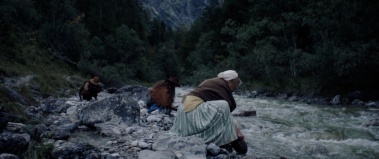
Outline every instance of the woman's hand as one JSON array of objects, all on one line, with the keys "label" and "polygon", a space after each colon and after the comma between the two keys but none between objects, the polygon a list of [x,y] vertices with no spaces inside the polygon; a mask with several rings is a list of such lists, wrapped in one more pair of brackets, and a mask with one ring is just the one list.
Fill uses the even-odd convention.
[{"label": "woman's hand", "polygon": [[235,126],[238,138],[239,139],[244,140],[244,134],[243,136],[242,132],[240,132],[240,130],[236,127],[238,126]]}]

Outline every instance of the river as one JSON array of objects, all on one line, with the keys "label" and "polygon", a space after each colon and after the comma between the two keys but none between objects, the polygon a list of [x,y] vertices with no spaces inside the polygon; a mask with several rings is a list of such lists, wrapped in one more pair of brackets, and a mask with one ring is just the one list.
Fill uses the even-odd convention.
[{"label": "river", "polygon": [[[237,109],[250,110],[256,110],[256,116],[246,117],[234,117],[241,131],[244,135],[249,148],[247,153],[257,157],[281,158],[279,157],[292,158],[339,158],[343,159],[350,158],[360,158],[365,159],[370,158],[375,159],[379,158],[379,126],[367,126],[370,121],[379,119],[379,112],[375,110],[370,110],[349,106],[313,105],[297,102],[291,102],[283,100],[264,99],[248,98],[245,96],[234,95],[237,105]],[[178,88],[175,100],[176,104],[180,101],[182,96],[191,90],[191,88]]]}]

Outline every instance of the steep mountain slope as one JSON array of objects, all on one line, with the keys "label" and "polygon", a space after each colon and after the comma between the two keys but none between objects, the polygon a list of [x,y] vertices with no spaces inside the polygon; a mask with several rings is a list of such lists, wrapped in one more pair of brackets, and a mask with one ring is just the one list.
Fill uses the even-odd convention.
[{"label": "steep mountain slope", "polygon": [[225,0],[140,0],[141,3],[146,10],[151,13],[152,17],[158,17],[165,22],[167,26],[171,26],[174,29],[178,27],[183,24],[184,25],[190,25],[196,18],[200,17],[202,13],[204,8],[209,5],[219,5]]}]

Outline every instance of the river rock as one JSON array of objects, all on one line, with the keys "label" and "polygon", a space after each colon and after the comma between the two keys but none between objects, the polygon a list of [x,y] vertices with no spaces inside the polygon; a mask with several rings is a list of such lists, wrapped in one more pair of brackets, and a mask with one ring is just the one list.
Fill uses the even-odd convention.
[{"label": "river rock", "polygon": [[149,91],[149,89],[145,87],[138,85],[126,85],[116,90],[115,94],[124,94],[128,95],[133,98],[137,100],[137,101],[141,100],[145,102],[151,97],[147,96],[146,96]]},{"label": "river rock", "polygon": [[352,105],[363,106],[364,104],[364,102],[358,99],[354,99],[351,103]]},{"label": "river rock", "polygon": [[371,119],[368,123],[364,124],[367,126],[365,127],[374,126],[379,126],[379,119]]},{"label": "river rock", "polygon": [[26,150],[27,146],[29,141],[26,138],[19,134],[13,134],[9,132],[2,132],[4,133],[0,134],[0,154],[2,153],[6,153],[17,154]]},{"label": "river rock", "polygon": [[364,94],[360,91],[356,90],[358,91],[353,91],[348,93],[348,97],[350,101],[357,99],[362,101],[366,100],[366,98]]},{"label": "river rock", "polygon": [[370,108],[375,108],[379,107],[377,103],[375,102],[368,102],[363,106]]},{"label": "river rock", "polygon": [[95,102],[90,104],[82,109],[79,114],[79,118],[82,124],[89,125],[93,125],[97,123],[103,123],[108,122],[122,125],[122,124],[130,126],[134,124],[139,124],[140,118],[140,109],[136,100],[132,99],[126,95],[115,95],[117,96],[112,96]]},{"label": "river rock", "polygon": [[287,99],[290,101],[299,101],[299,100],[298,96],[294,95],[296,96],[292,96]]},{"label": "river rock", "polygon": [[70,130],[66,128],[61,127],[51,126],[50,129],[50,131],[51,129],[50,134],[53,139],[59,140],[61,139],[65,140],[69,138],[70,134]]},{"label": "river rock", "polygon": [[150,122],[160,122],[161,121],[163,116],[159,114],[157,115],[151,115],[147,117],[147,121]]},{"label": "river rock", "polygon": [[256,111],[254,110],[244,110],[238,109],[240,110],[233,111],[232,114],[234,116],[256,116]]},{"label": "river rock", "polygon": [[316,156],[320,157],[320,155],[328,155],[329,153],[328,151],[324,146],[316,144],[311,144],[313,145],[308,145],[303,148],[305,148],[307,153],[312,156]]},{"label": "river rock", "polygon": [[127,134],[126,130],[127,128],[127,126],[123,124],[119,125],[117,125],[111,122],[106,122],[108,123],[98,123],[94,125],[94,126],[98,132],[102,135],[109,136],[122,136]]},{"label": "river rock", "polygon": [[46,113],[59,113],[66,112],[66,110],[72,105],[67,104],[65,100],[64,99],[60,99],[50,98],[40,107],[40,110]]},{"label": "river rock", "polygon": [[85,143],[81,143],[70,142],[66,143],[61,144],[53,149],[52,154],[53,158],[66,159],[80,158],[87,159],[100,159],[101,157],[100,150],[97,148],[91,145]]},{"label": "river rock", "polygon": [[149,149],[150,148],[150,144],[149,144],[145,142],[139,141],[138,143],[138,147],[140,147],[142,149]]},{"label": "river rock", "polygon": [[4,154],[0,154],[0,159],[18,159],[20,158],[16,155],[7,153],[2,153]]},{"label": "river rock", "polygon": [[341,96],[339,95],[337,95],[329,102],[333,105],[337,105],[341,104]]},{"label": "river rock", "polygon": [[175,159],[176,157],[175,153],[170,151],[157,151],[147,150],[143,150],[138,153],[138,158],[141,159],[151,159],[149,158],[154,159]]},{"label": "river rock", "polygon": [[181,151],[184,157],[184,158],[193,159],[202,159],[206,158],[207,151],[206,146],[203,139],[202,139],[195,137],[183,137],[173,136],[165,134],[161,134],[163,135],[159,136],[156,142],[155,141],[152,147],[154,151],[170,151],[174,152],[177,151]]},{"label": "river rock", "polygon": [[220,147],[216,145],[213,143],[212,143],[208,145],[207,148],[207,152],[212,155],[215,156],[219,154],[220,152]]},{"label": "river rock", "polygon": [[289,96],[285,93],[282,93],[278,95],[275,97],[278,99],[287,99],[288,97]]},{"label": "river rock", "polygon": [[111,87],[106,89],[108,93],[112,94],[116,92],[117,90],[117,88],[115,87]]}]

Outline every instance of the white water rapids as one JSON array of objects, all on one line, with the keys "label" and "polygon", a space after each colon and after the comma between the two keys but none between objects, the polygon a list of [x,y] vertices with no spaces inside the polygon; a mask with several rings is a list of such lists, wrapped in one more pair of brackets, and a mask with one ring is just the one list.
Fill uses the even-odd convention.
[{"label": "white water rapids", "polygon": [[[367,126],[370,121],[379,119],[379,112],[375,110],[370,110],[348,106],[334,106],[330,105],[326,106],[311,105],[303,103],[265,99],[258,99],[235,95],[235,99],[237,103],[237,109],[250,110],[256,110],[256,116],[248,117],[233,117],[237,120],[239,128],[244,135],[249,148],[247,153],[259,157],[268,157],[277,158],[281,157],[290,158],[366,158],[379,159],[379,126]],[[189,92],[193,88],[176,88],[175,105],[179,104],[183,95]]]}]

